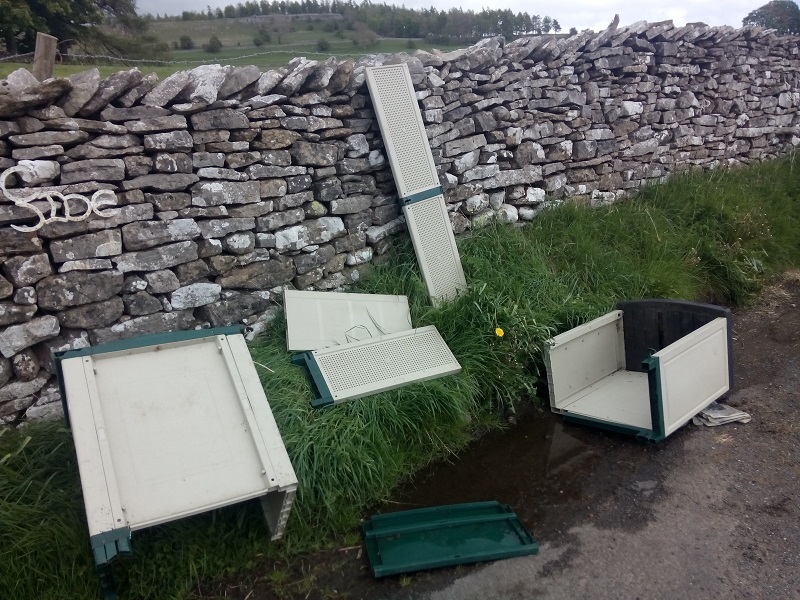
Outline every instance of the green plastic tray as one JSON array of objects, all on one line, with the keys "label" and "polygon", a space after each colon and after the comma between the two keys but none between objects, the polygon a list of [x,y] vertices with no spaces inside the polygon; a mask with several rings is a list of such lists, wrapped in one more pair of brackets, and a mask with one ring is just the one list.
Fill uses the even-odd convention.
[{"label": "green plastic tray", "polygon": [[379,577],[427,569],[501,559],[538,553],[538,545],[509,506],[491,501],[411,510],[374,516],[362,525],[368,557],[375,577]]}]

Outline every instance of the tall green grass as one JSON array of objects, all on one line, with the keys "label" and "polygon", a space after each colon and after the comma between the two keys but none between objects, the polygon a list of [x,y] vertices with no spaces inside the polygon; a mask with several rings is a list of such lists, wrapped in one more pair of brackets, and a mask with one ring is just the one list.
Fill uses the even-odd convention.
[{"label": "tall green grass", "polygon": [[[183,598],[203,582],[224,577],[250,578],[269,557],[286,558],[327,543],[349,530],[409,475],[429,461],[456,453],[482,430],[500,425],[502,411],[533,395],[541,367],[540,347],[549,336],[604,313],[620,299],[650,297],[697,299],[728,304],[745,305],[770,276],[800,263],[800,173],[793,157],[737,170],[673,177],[668,183],[643,189],[635,198],[609,207],[588,209],[567,204],[548,210],[526,227],[490,226],[459,239],[459,248],[470,288],[459,299],[438,308],[431,307],[410,245],[401,235],[388,263],[376,267],[357,291],[408,295],[414,326],[435,324],[463,367],[462,373],[322,410],[310,409],[311,392],[302,370],[290,363],[282,320],[252,346],[253,359],[271,370],[257,367],[301,484],[284,542],[270,543],[256,503],[244,504],[133,534],[135,555],[115,568],[124,598]],[[0,598],[95,598],[96,587],[83,520],[79,484],[68,431],[50,426],[33,426],[0,438]]]},{"label": "tall green grass", "polygon": [[70,597],[91,598],[96,596],[98,587],[88,546],[81,492],[70,433],[62,426],[41,425],[19,432],[0,428],[0,566],[0,597],[9,599],[36,598],[46,600]]}]

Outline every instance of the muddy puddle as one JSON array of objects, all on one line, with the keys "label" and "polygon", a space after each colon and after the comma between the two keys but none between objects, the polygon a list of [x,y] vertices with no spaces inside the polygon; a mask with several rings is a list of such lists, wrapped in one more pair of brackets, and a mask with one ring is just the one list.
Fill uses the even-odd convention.
[{"label": "muddy puddle", "polygon": [[385,512],[468,502],[496,500],[511,506],[529,530],[536,536],[548,536],[559,529],[563,522],[574,519],[580,513],[591,514],[593,508],[628,479],[651,454],[654,448],[630,438],[590,428],[564,423],[560,417],[543,408],[528,407],[517,416],[518,423],[503,430],[489,433],[452,460],[433,464],[419,473],[395,495],[395,501],[383,507],[379,512]]}]

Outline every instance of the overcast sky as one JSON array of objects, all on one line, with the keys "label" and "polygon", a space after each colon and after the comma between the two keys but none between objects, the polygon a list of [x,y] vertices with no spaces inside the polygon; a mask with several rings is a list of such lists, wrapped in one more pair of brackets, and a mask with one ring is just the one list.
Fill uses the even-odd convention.
[{"label": "overcast sky", "polygon": [[[526,12],[543,16],[548,15],[558,20],[565,31],[574,26],[579,30],[589,28],[598,31],[606,27],[615,14],[620,14],[620,25],[630,24],[640,20],[657,21],[672,19],[676,25],[700,21],[713,25],[726,25],[741,26],[742,20],[749,12],[764,4],[768,0],[675,0],[663,2],[655,2],[651,0],[571,0],[567,2],[540,2],[534,3],[524,0],[502,0],[498,3],[481,0],[407,0],[387,3],[417,8],[435,6],[440,10],[458,6],[478,12],[487,5],[512,9],[516,12]],[[164,13],[167,6],[169,14],[179,14],[184,10],[202,10],[210,4],[213,8],[239,2],[221,0],[138,0],[139,13]]]}]

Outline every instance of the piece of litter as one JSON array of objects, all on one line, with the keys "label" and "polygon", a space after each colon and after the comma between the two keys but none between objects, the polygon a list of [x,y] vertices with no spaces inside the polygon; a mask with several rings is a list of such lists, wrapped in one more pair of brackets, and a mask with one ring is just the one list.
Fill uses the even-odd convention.
[{"label": "piece of litter", "polygon": [[252,361],[254,365],[256,365],[274,374],[274,370],[261,363],[254,361]]},{"label": "piece of litter", "polygon": [[751,416],[747,413],[724,404],[714,402],[691,419],[693,424],[699,426],[707,426],[711,427],[726,424],[733,422],[747,423],[751,420]]}]

